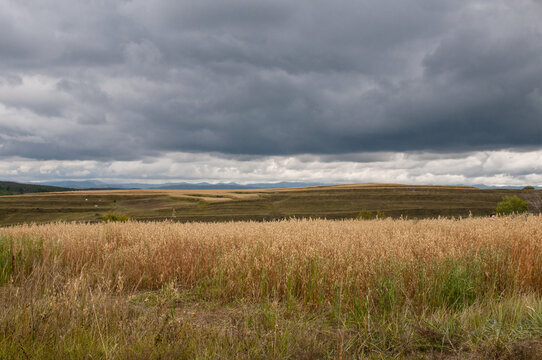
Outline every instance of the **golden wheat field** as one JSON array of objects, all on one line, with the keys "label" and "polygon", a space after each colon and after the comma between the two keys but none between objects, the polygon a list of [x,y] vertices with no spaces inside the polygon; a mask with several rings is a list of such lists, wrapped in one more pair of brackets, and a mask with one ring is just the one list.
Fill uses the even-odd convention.
[{"label": "golden wheat field", "polygon": [[542,217],[533,215],[512,217],[420,220],[288,220],[272,222],[188,223],[161,222],[153,223],[134,222],[95,224],[56,223],[47,225],[25,225],[0,229],[0,358],[86,358],[121,359],[146,358],[256,359],[339,358],[534,358],[542,348]]}]

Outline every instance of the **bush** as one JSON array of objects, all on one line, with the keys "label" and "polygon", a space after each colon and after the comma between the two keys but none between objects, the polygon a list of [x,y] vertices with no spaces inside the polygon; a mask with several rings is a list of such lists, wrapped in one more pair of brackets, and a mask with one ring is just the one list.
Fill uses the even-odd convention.
[{"label": "bush", "polygon": [[374,218],[372,211],[367,210],[363,209],[358,214],[356,218],[359,220],[369,220]]},{"label": "bush", "polygon": [[106,215],[102,215],[101,217],[102,221],[107,222],[125,222],[129,220],[130,219],[128,215],[119,215],[112,213],[107,213]]},{"label": "bush", "polygon": [[505,196],[502,201],[497,204],[496,213],[500,215],[505,215],[518,214],[527,212],[528,208],[527,203],[522,199],[517,196],[510,196],[512,197]]},{"label": "bush", "polygon": [[385,218],[385,213],[382,211],[377,211],[376,214],[369,210],[362,209],[358,214],[356,218],[356,219],[360,220],[364,220],[379,219]]},{"label": "bush", "polygon": [[522,189],[525,190],[534,190],[536,189],[532,186],[526,186]]}]

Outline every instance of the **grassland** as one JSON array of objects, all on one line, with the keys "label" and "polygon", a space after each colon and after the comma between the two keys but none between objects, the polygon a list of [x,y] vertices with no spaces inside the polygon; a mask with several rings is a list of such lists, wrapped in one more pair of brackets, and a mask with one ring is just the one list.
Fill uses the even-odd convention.
[{"label": "grassland", "polygon": [[361,210],[382,211],[389,217],[398,218],[402,216],[410,218],[443,217],[466,217],[471,213],[476,216],[486,216],[495,212],[496,205],[504,196],[517,195],[521,197],[537,195],[542,199],[542,191],[480,189],[470,187],[414,186],[383,184],[361,184],[288,189],[250,190],[129,190],[107,191],[80,191],[12,196],[0,196],[0,226],[29,222],[43,223],[57,220],[72,221],[95,221],[107,213],[125,214],[137,220],[213,221],[269,220],[293,217],[339,219],[354,218]]},{"label": "grassland", "polygon": [[152,223],[137,222],[90,224],[61,223],[0,228],[0,359],[382,359],[538,359],[542,349],[542,217],[531,215],[514,217],[417,220],[291,220],[267,222],[195,223],[162,222]]}]

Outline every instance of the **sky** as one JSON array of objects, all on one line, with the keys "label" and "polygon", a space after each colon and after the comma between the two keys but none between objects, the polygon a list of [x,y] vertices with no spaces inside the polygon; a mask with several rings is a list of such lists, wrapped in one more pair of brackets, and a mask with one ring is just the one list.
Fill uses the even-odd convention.
[{"label": "sky", "polygon": [[20,182],[95,179],[111,182],[255,182],[294,181],[336,183],[380,182],[418,184],[542,185],[542,0],[408,0],[404,1],[376,0],[153,0],[0,0],[0,179]]}]

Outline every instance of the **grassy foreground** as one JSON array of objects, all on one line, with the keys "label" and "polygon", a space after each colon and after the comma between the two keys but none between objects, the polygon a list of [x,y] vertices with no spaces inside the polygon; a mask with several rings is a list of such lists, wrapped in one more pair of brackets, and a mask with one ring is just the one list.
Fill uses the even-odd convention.
[{"label": "grassy foreground", "polygon": [[27,225],[0,229],[0,359],[314,359],[378,359],[383,358],[416,359],[537,359],[542,350],[542,216],[490,218],[356,221],[292,220],[275,222],[187,223],[129,223]]}]

